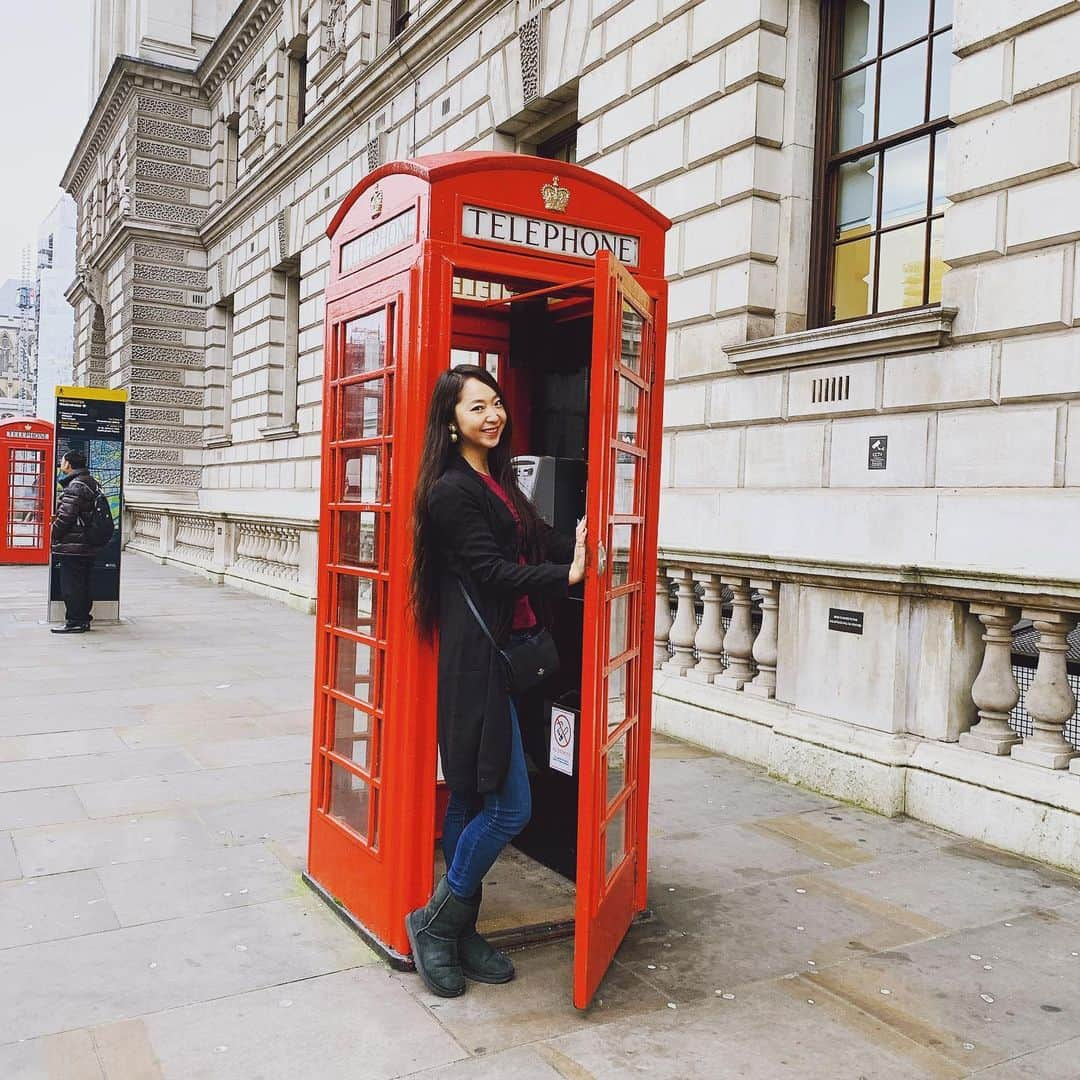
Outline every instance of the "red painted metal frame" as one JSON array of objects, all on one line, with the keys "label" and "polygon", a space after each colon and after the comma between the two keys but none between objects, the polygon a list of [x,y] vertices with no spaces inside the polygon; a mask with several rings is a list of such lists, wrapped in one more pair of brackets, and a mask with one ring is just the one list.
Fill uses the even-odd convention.
[{"label": "red painted metal frame", "polygon": [[[54,425],[41,419],[13,418],[0,422],[0,564],[45,565],[50,559],[50,527],[55,484]],[[16,451],[33,451],[41,453],[37,489],[32,495],[36,505],[12,506],[16,475],[31,476],[32,472],[16,467],[29,462],[16,462]],[[16,546],[10,542],[19,525],[36,532],[38,542],[31,546]],[[19,522],[14,520],[15,513],[29,514],[32,518]],[[28,496],[20,495],[20,502],[25,502]]]},{"label": "red painted metal frame", "polygon": [[[426,900],[432,886],[436,798],[436,648],[420,639],[407,604],[413,486],[418,471],[430,388],[449,361],[451,347],[474,348],[501,335],[485,328],[494,306],[450,301],[454,275],[508,282],[514,290],[580,287],[585,275],[595,275],[597,300],[609,313],[621,311],[621,295],[646,292],[655,354],[648,400],[643,519],[640,529],[641,586],[633,628],[638,652],[638,738],[628,783],[634,854],[609,882],[597,881],[596,859],[580,865],[578,883],[578,953],[575,1004],[585,1005],[634,914],[646,907],[649,704],[651,700],[651,632],[655,587],[666,287],[663,276],[664,234],[671,223],[636,195],[576,165],[557,164],[561,184],[572,192],[565,215],[543,209],[539,191],[552,177],[553,162],[517,155],[462,153],[391,164],[373,172],[348,195],[330,225],[331,272],[326,292],[323,454],[309,877],[392,957],[408,954],[403,915]],[[390,487],[387,496],[389,535],[382,540],[385,651],[379,776],[371,780],[379,826],[374,845],[335,821],[326,813],[333,742],[327,705],[332,680],[333,574],[339,554],[336,524],[336,386],[345,322],[390,301],[395,303]],[[603,253],[594,261],[463,239],[459,225],[466,202],[639,237],[638,267],[628,275]],[[589,523],[594,558],[586,585],[586,628],[607,626],[607,597],[596,575],[595,546],[601,537],[610,542],[599,493],[611,450],[594,459],[594,448],[615,429],[591,405]],[[392,249],[344,275],[338,273],[341,246],[412,207],[417,211],[417,243]],[[596,853],[606,811],[596,805],[603,755],[583,746],[581,785],[579,840]],[[615,410],[612,356],[618,356],[620,327],[616,316],[594,333],[592,387],[607,386],[600,399]],[[606,731],[604,675],[594,676],[581,731]],[[585,670],[607,673],[606,633],[585,634]],[[513,370],[506,370],[508,399],[515,403]],[[364,775],[337,759],[336,764],[363,779]]]}]

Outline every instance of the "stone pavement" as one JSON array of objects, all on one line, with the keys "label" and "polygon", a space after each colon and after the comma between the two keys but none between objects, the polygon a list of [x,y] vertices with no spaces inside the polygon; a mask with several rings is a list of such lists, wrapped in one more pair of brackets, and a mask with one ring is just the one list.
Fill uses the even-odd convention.
[{"label": "stone pavement", "polygon": [[1077,879],[906,820],[886,820],[769,779],[758,770],[661,738],[655,745],[651,881],[655,921],[632,929],[591,1010],[581,1015],[570,1006],[571,944],[555,943],[516,954],[519,979],[505,987],[472,986],[463,998],[443,1002],[424,993],[417,978],[389,971],[298,879],[305,853],[312,620],[281,606],[129,555],[124,568],[124,625],[65,640],[41,627],[44,569],[0,567],[0,1073],[2,1080],[240,1080],[420,1077],[453,1080],[580,1080],[611,1077],[872,1080],[979,1076],[985,1080],[1076,1080],[1080,1075],[1080,884]]}]

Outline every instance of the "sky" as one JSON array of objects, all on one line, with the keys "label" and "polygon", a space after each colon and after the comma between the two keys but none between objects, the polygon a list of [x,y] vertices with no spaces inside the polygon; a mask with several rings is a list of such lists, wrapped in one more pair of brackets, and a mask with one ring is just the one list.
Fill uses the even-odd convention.
[{"label": "sky", "polygon": [[0,282],[20,275],[22,246],[36,247],[37,228],[62,194],[59,183],[89,113],[88,92],[92,0],[33,0],[29,2],[0,1],[2,25],[0,32],[0,209]]}]

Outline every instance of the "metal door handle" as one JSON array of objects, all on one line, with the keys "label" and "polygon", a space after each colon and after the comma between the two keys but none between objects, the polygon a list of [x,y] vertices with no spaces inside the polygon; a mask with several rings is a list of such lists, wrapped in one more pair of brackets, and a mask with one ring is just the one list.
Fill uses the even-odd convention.
[{"label": "metal door handle", "polygon": [[603,575],[606,571],[608,558],[606,546],[602,541],[597,546],[597,575]]}]

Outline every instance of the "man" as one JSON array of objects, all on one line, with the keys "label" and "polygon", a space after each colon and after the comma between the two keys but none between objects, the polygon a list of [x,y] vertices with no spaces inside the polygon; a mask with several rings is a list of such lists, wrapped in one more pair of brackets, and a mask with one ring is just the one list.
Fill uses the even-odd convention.
[{"label": "man", "polygon": [[65,626],[51,628],[52,633],[82,633],[90,630],[92,601],[90,589],[91,570],[98,548],[88,542],[85,526],[92,514],[94,502],[99,486],[88,470],[86,458],[79,450],[69,450],[61,460],[60,470],[64,474],[60,482],[63,489],[52,526],[51,551],[59,557],[60,586],[66,609]]}]

